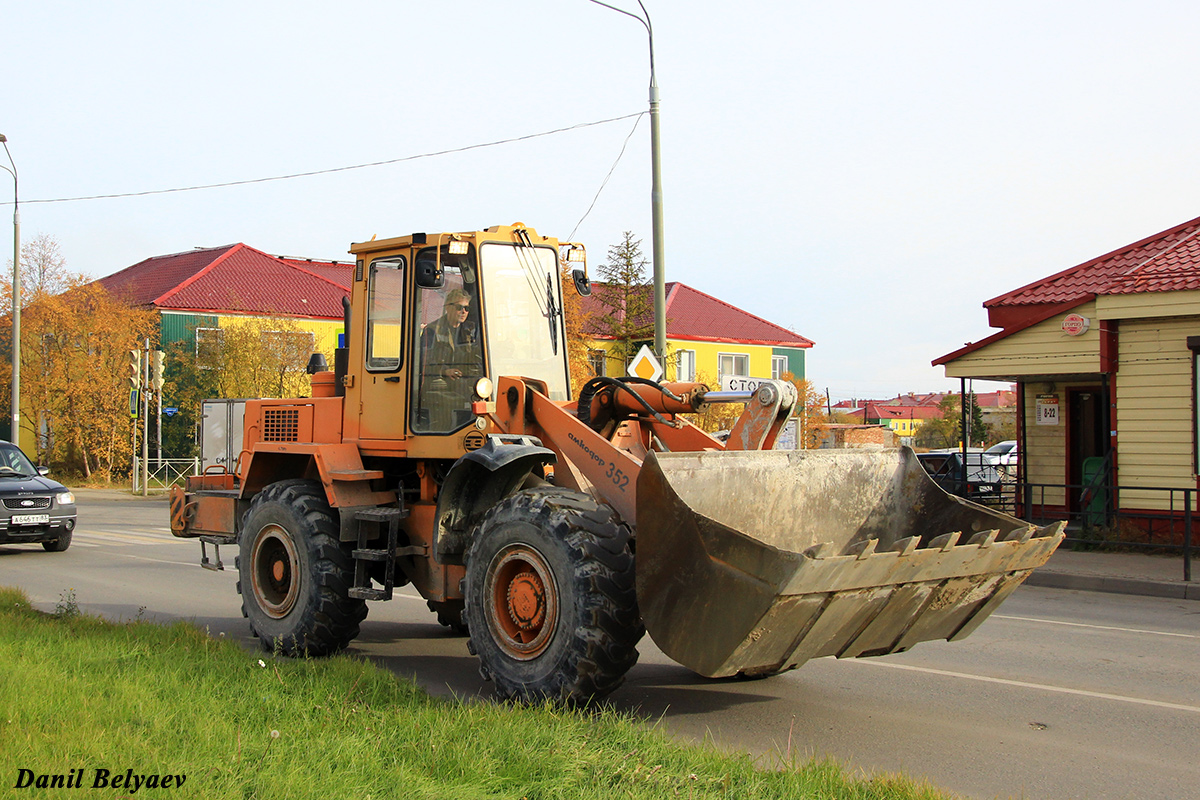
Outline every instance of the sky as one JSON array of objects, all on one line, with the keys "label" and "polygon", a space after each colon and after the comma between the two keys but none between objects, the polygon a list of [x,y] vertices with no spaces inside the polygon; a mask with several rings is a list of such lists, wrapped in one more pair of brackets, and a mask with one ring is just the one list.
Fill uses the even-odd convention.
[{"label": "sky", "polygon": [[[982,302],[1200,215],[1200,153],[1194,85],[1200,72],[1200,5],[1158,0],[977,3],[643,0],[652,22],[660,106],[666,275],[811,339],[806,376],[837,400],[958,388],[932,360],[991,334]],[[586,0],[495,0],[163,3],[134,0],[0,0],[0,125],[18,172],[22,241],[44,233],[58,240],[70,270],[101,278],[151,256],[240,242],[272,254],[346,260],[350,242],[428,231],[473,230],[520,220],[543,234],[585,242],[592,273],[627,230],[651,253],[648,36],[638,21]],[[11,177],[0,176],[0,252],[11,252]],[[161,191],[314,172],[325,174],[191,191]],[[71,198],[148,192],[133,197],[81,200]],[[637,0],[609,0],[637,14]]]}]

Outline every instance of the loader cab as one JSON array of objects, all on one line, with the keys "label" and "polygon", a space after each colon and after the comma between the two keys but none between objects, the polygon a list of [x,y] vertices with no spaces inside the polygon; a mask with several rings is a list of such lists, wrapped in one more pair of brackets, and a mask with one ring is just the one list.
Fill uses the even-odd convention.
[{"label": "loader cab", "polygon": [[353,245],[352,250],[361,260],[356,276],[350,361],[362,365],[357,388],[352,378],[347,384],[347,435],[360,441],[395,442],[408,440],[404,447],[411,455],[452,457],[478,423],[471,404],[475,399],[495,400],[493,387],[499,375],[523,376],[545,381],[551,398],[562,402],[570,399],[558,243],[517,225],[459,234],[428,234]]}]

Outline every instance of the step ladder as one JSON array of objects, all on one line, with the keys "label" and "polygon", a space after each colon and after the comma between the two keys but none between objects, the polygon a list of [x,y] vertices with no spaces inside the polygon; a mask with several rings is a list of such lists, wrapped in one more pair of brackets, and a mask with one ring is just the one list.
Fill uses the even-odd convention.
[{"label": "step ladder", "polygon": [[[398,555],[415,554],[406,551],[415,550],[425,551],[423,547],[398,549],[399,522],[408,516],[408,509],[380,507],[354,511],[358,534],[357,547],[352,552],[354,563],[354,582],[348,593],[351,598],[367,600],[390,600],[393,593],[395,560]],[[373,586],[370,574],[370,565],[381,561],[384,565],[384,575],[381,588]],[[384,548],[367,548],[368,541],[383,538]]]}]

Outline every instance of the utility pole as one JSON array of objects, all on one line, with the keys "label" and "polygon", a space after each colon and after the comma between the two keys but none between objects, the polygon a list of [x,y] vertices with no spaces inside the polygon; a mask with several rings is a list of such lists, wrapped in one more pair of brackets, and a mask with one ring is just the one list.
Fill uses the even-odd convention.
[{"label": "utility pole", "polygon": [[12,309],[12,375],[11,398],[11,441],[20,447],[20,322],[21,300],[20,253],[20,226],[18,176],[16,166],[8,149],[6,136],[0,133],[0,142],[5,150],[12,168],[0,166],[4,170],[10,172],[14,180],[14,210],[13,219],[14,241]]},{"label": "utility pole", "polygon": [[654,355],[665,368],[666,360],[665,264],[665,247],[663,231],[663,193],[661,183],[661,165],[659,127],[660,97],[655,70],[654,46],[652,26],[648,12],[641,0],[636,0],[642,12],[642,17],[598,0],[589,1],[636,20],[647,30],[649,42],[649,64],[650,68],[649,107],[651,142],[652,189],[651,194],[652,230],[653,291],[655,324]]}]

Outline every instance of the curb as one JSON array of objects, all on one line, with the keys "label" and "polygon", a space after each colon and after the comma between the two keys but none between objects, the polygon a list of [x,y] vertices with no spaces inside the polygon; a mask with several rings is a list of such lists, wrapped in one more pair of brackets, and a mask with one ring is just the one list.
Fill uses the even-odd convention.
[{"label": "curb", "polygon": [[1040,587],[1136,595],[1200,601],[1200,582],[1171,582],[1118,577],[1080,575],[1049,570],[1043,568],[1033,572],[1023,583]]}]

